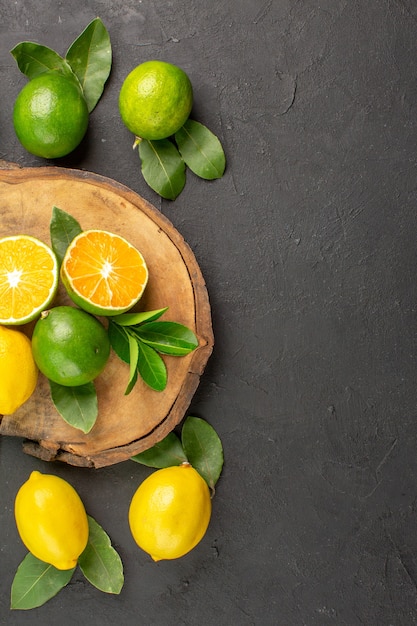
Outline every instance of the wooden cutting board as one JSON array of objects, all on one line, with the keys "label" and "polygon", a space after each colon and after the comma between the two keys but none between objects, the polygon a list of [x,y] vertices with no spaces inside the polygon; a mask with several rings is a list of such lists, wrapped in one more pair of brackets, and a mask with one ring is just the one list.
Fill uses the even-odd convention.
[{"label": "wooden cutting board", "polygon": [[[199,347],[186,357],[163,357],[168,370],[168,387],[162,392],[153,391],[139,379],[132,392],[125,397],[124,392],[128,379],[128,367],[113,352],[105,369],[95,382],[98,396],[99,414],[93,429],[87,435],[65,423],[51,402],[48,381],[41,375],[34,395],[13,415],[0,417],[0,434],[22,437],[25,452],[48,461],[59,460],[73,465],[98,468],[126,460],[163,439],[184,417],[213,348],[213,338],[209,300],[204,280],[193,252],[169,220],[147,201],[129,189],[114,181],[89,172],[53,167],[21,168],[0,160],[0,236],[15,234],[30,234],[50,244],[49,225],[54,205],[77,218],[83,229],[98,228],[122,235],[141,251],[148,265],[149,279],[145,294],[134,309],[144,311],[170,307],[161,319],[179,322],[191,328],[199,338]],[[72,304],[61,285],[54,305]],[[30,337],[34,324],[21,327]]]}]

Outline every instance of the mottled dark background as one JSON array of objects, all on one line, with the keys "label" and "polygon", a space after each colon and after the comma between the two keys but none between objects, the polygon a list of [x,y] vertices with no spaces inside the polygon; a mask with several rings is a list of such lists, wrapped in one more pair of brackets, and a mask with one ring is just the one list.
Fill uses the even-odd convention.
[{"label": "mottled dark background", "polygon": [[[397,626],[417,624],[417,449],[416,188],[417,4],[414,0],[241,0],[105,1],[3,0],[0,9],[0,157],[27,167],[46,163],[26,153],[15,138],[11,118],[14,99],[25,82],[8,50],[22,40],[35,40],[62,53],[93,17],[100,16],[110,32],[114,57],[113,70],[102,98],[92,115],[88,135],[77,151],[57,164],[93,171],[119,181],[145,197],[173,222],[195,253],[207,283],[211,300],[216,346],[189,412],[211,422],[224,444],[225,464],[215,497],[212,521],[203,542],[183,560],[155,564],[135,546],[128,531],[127,510],[133,492],[149,470],[130,461],[100,470],[82,470],[59,464],[50,466],[21,452],[21,440],[0,439],[0,624],[15,625],[82,624],[168,626]],[[78,572],[69,586],[42,608],[27,612],[9,611],[9,591],[15,570],[26,552],[15,531],[12,508],[16,491],[32,469],[49,470],[73,482],[90,512],[106,529],[125,564],[125,585],[120,597],[108,596],[92,588]],[[163,201],[144,184],[130,136],[119,118],[117,102],[122,79],[137,63],[154,58],[171,61],[187,71],[196,91],[193,115],[220,136],[229,163],[224,178],[208,184],[189,173],[185,190],[175,202]]]}]

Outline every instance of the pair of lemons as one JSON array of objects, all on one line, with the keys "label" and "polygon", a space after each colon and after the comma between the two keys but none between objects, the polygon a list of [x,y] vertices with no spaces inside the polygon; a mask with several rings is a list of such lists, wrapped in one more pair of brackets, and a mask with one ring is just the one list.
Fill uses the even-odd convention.
[{"label": "pair of lemons", "polygon": [[[89,119],[89,111],[81,88],[77,83],[55,72],[46,72],[30,80],[19,94],[15,102],[13,113],[13,121],[16,134],[23,147],[36,156],[52,159],[67,155],[79,145],[87,130]],[[182,127],[191,112],[193,97],[191,83],[186,73],[180,68],[172,64],[156,60],[141,63],[127,76],[122,85],[119,96],[119,107],[121,118],[129,130],[142,139],[157,140],[169,137]]]},{"label": "pair of lemons", "polygon": [[[205,535],[211,515],[211,500],[207,484],[197,471],[188,464],[156,470],[140,485],[132,498],[129,510],[129,523],[132,535],[137,544],[155,560],[180,558],[194,548]],[[65,480],[57,476],[33,471],[27,481],[20,488],[15,499],[15,516],[17,528],[23,543],[35,557],[61,570],[73,569],[88,542],[88,518],[82,501],[75,489]]]}]

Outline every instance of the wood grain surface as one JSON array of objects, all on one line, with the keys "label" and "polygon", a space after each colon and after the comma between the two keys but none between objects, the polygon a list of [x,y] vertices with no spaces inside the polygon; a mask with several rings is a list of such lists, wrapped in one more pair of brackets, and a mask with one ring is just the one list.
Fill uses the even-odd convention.
[{"label": "wood grain surface", "polygon": [[[100,467],[120,462],[150,447],[167,435],[184,417],[214,344],[208,295],[203,277],[193,252],[172,224],[154,207],[136,193],[112,180],[87,172],[54,167],[30,168],[22,169],[0,160],[0,236],[23,233],[33,235],[50,244],[49,227],[53,205],[67,212],[79,221],[83,229],[100,228],[122,235],[142,252],[149,268],[149,281],[144,295],[134,310],[149,310],[170,307],[161,319],[179,322],[193,329],[199,340],[198,349],[186,357],[164,357],[168,372],[168,385],[164,392],[150,390],[140,378],[132,391],[127,397],[124,393],[128,379],[128,367],[113,352],[104,371],[96,380],[99,408],[98,420],[88,435],[66,424],[51,402],[48,381],[41,374],[35,394],[14,415],[1,417],[0,434],[22,437],[25,452],[46,460],[60,460],[73,465],[89,467]],[[61,284],[54,305],[71,304]],[[32,324],[21,328],[30,336]]]}]

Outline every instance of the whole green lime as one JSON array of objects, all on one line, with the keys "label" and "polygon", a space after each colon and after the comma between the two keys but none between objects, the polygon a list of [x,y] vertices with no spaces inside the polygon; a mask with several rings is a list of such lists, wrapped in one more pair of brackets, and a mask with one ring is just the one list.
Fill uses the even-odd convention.
[{"label": "whole green lime", "polygon": [[89,118],[87,103],[80,89],[75,82],[56,73],[48,72],[31,79],[20,92],[15,102],[13,112],[13,123],[17,137],[27,151],[37,156],[51,159],[65,156],[76,148],[84,137],[87,129]]},{"label": "whole green lime", "polygon": [[35,325],[32,338],[32,350],[35,361],[40,371],[49,379],[64,386],[77,386],[85,384],[95,379],[104,369],[110,353],[110,344],[107,331],[97,318],[77,308],[68,306],[58,306],[43,312]]},{"label": "whole green lime", "polygon": [[156,60],[141,63],[127,76],[122,85],[119,97],[119,107],[121,118],[128,129],[138,137],[143,139],[154,140],[164,139],[172,135],[183,126],[190,114],[193,101],[192,85],[188,76],[182,69],[172,64]]}]

